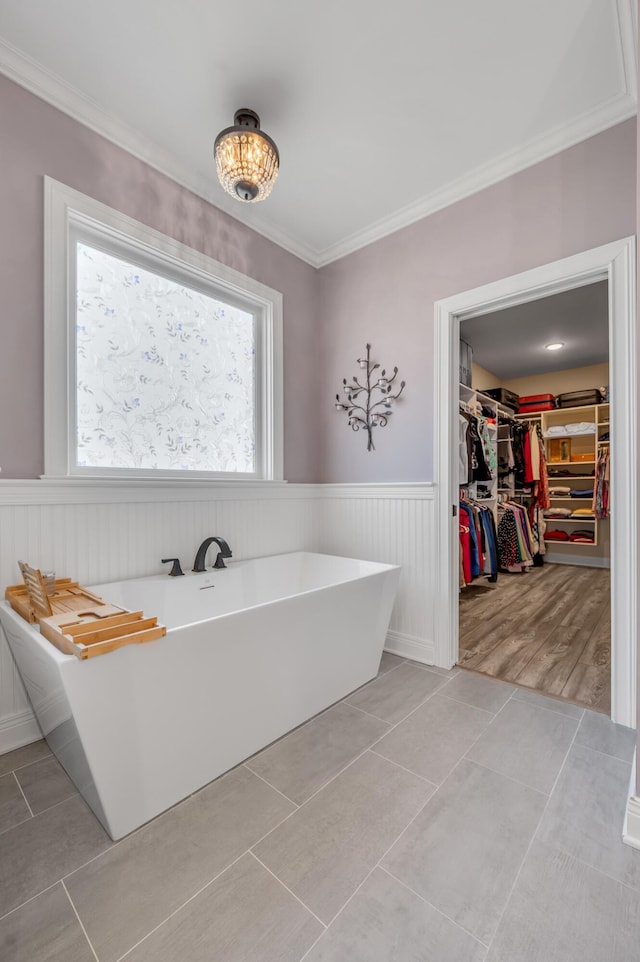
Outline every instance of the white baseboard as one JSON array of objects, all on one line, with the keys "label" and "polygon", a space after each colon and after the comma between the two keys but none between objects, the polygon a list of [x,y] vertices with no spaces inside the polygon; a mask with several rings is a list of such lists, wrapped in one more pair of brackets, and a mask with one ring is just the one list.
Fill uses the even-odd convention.
[{"label": "white baseboard", "polygon": [[628,800],[625,815],[622,834],[622,839],[624,843],[636,849],[640,850],[640,797],[638,797],[636,787],[636,756],[634,753],[634,760],[632,766]]},{"label": "white baseboard", "polygon": [[434,640],[425,639],[394,631],[388,631],[384,648],[387,652],[428,665],[436,665]]},{"label": "white baseboard", "polygon": [[545,555],[545,562],[553,564],[562,564],[576,566],[585,566],[609,569],[611,565],[610,558],[574,557],[567,555],[562,555],[547,551]]},{"label": "white baseboard", "polygon": [[27,710],[0,719],[0,755],[16,749],[42,738],[43,736],[36,719],[32,712]]}]

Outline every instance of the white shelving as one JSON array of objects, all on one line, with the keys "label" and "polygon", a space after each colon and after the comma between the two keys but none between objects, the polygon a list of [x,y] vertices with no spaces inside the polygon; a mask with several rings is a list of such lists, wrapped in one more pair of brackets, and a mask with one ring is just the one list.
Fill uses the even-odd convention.
[{"label": "white shelving", "polygon": [[[599,445],[609,445],[609,438],[602,439],[601,435],[609,428],[609,403],[553,410],[533,414],[517,416],[519,420],[539,422],[544,439],[550,488],[566,485],[574,490],[585,490],[585,496],[551,496],[551,507],[557,503],[576,502],[579,506],[585,501],[592,501],[596,470],[591,474],[577,473],[582,469],[597,465]],[[605,522],[594,518],[547,518],[547,528],[558,526],[559,530],[564,530],[563,526],[568,525],[568,533],[576,523],[593,532],[593,542],[561,541],[546,538],[547,544],[563,546],[595,547],[598,543],[598,526]],[[548,437],[548,428],[580,423],[580,422],[595,423],[595,431],[588,434],[580,432]],[[550,442],[567,440],[569,457],[565,460],[551,460],[552,449],[557,447]],[[591,482],[590,488],[585,482]]]}]

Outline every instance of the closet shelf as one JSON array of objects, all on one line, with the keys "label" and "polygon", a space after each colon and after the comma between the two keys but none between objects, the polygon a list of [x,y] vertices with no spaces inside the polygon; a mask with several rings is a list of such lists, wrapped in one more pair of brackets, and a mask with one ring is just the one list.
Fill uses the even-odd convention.
[{"label": "closet shelf", "polygon": [[549,467],[569,467],[581,465],[591,464],[595,464],[597,462],[594,460],[581,460],[577,461],[548,461],[547,463]]},{"label": "closet shelf", "polygon": [[559,523],[581,524],[586,523],[593,524],[596,519],[587,517],[577,518],[567,518],[545,517],[545,521],[547,524],[552,523],[554,524]]},{"label": "closet shelf", "polygon": [[544,539],[546,545],[553,545],[566,546],[575,548],[577,546],[591,548],[598,546],[597,542],[568,541],[560,541],[553,539],[548,539]]}]

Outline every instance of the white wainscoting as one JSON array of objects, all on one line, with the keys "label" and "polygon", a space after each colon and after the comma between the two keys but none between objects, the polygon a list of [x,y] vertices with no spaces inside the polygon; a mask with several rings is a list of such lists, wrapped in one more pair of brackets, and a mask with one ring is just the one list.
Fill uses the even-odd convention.
[{"label": "white wainscoting", "polygon": [[[147,575],[162,570],[160,558],[177,556],[190,568],[198,545],[207,535],[220,535],[230,542],[235,560],[299,550],[313,550],[403,565],[400,587],[387,640],[387,650],[433,664],[432,596],[434,552],[433,521],[433,488],[432,484],[315,485],[247,482],[242,484],[114,482],[48,481],[0,482],[0,583],[2,595],[7,584],[19,583],[18,558],[87,584]],[[40,734],[5,640],[0,637],[0,754],[37,739]]]},{"label": "white wainscoting", "polygon": [[385,647],[388,651],[428,664],[435,664],[433,617],[433,593],[435,555],[434,500],[433,484],[396,485],[344,485],[336,484],[320,486],[318,551],[402,565],[402,574]]}]

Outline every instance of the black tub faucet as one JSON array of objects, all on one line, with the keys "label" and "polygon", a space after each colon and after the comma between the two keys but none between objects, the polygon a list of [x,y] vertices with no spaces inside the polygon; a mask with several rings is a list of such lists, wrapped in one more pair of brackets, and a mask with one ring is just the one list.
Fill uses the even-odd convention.
[{"label": "black tub faucet", "polygon": [[209,537],[202,542],[196,554],[193,569],[194,572],[203,572],[206,570],[205,563],[206,554],[210,545],[215,542],[220,549],[213,567],[218,569],[226,567],[223,558],[232,558],[232,553],[226,541],[219,537]]}]

